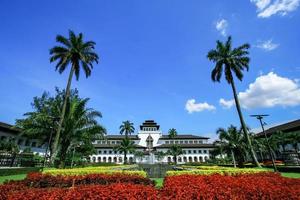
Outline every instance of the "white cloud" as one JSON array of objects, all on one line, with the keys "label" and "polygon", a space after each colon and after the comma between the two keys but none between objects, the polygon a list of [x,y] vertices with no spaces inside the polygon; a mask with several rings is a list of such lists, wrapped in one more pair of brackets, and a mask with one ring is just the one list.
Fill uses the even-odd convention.
[{"label": "white cloud", "polygon": [[256,5],[258,14],[258,17],[263,18],[267,18],[273,15],[274,15],[278,14],[283,16],[292,11],[296,10],[300,3],[300,0],[256,0],[249,0]]},{"label": "white cloud", "polygon": [[235,106],[235,103],[233,99],[231,100],[226,101],[225,99],[221,98],[219,101],[219,103],[223,108],[228,109],[232,107],[234,104]]},{"label": "white cloud", "polygon": [[[268,108],[278,106],[284,106],[282,107],[291,106],[295,106],[300,105],[300,87],[296,81],[288,78],[279,76],[273,72],[271,72],[266,75],[258,76],[255,81],[249,85],[249,88],[244,92],[240,92],[238,95],[242,107],[247,109],[258,108]],[[229,105],[226,107],[230,107],[233,100],[228,101],[220,99],[220,105]]]},{"label": "white cloud", "polygon": [[275,49],[280,45],[276,43],[273,43],[272,39],[270,39],[268,40],[259,42],[259,44],[255,46],[258,48],[262,49],[266,51],[271,51]]},{"label": "white cloud", "polygon": [[212,111],[216,109],[215,106],[211,105],[206,102],[202,103],[196,103],[196,100],[194,99],[190,99],[186,101],[185,109],[189,112],[187,113],[200,112],[205,110]]},{"label": "white cloud", "polygon": [[227,35],[228,21],[224,19],[221,19],[216,22],[216,26],[215,26],[217,30],[218,31],[224,36],[226,36]]}]

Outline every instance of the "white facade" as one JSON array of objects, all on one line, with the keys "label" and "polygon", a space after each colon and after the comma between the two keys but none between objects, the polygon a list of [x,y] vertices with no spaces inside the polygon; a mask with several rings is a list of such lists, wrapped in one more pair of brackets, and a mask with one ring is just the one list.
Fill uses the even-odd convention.
[{"label": "white facade", "polygon": [[[139,127],[141,127],[137,134],[128,137],[136,144],[136,151],[140,151],[144,153],[144,157],[137,157],[133,154],[127,154],[127,158],[129,162],[142,163],[165,163],[174,162],[174,158],[170,155],[166,155],[160,159],[155,155],[159,152],[167,153],[172,145],[176,145],[180,146],[184,153],[177,157],[177,163],[181,164],[189,162],[204,162],[208,160],[210,156],[210,151],[215,147],[211,144],[208,144],[208,138],[194,135],[186,134],[179,134],[173,138],[171,138],[167,135],[165,135],[159,130],[159,126],[152,120],[147,120]],[[97,150],[97,154],[90,156],[90,162],[120,163],[120,164],[124,162],[124,156],[123,152],[118,152],[114,150],[116,146],[120,144],[122,140],[125,136],[115,135],[107,135],[106,139],[101,141],[95,141],[94,145]]]}]

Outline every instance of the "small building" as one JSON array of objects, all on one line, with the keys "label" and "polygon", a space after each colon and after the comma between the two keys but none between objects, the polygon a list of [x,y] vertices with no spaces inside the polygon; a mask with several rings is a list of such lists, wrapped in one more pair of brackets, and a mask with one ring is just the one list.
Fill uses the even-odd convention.
[{"label": "small building", "polygon": [[[183,151],[183,154],[178,156],[177,161],[180,164],[191,162],[203,162],[207,161],[210,157],[210,151],[214,148],[214,144],[208,143],[209,138],[191,134],[179,134],[171,139],[167,134],[163,134],[161,130],[159,125],[153,120],[147,120],[141,125],[140,125],[138,133],[135,135],[130,135],[128,136],[134,143],[137,151],[143,152],[144,156],[140,158],[137,157],[133,154],[128,153],[127,158],[129,162],[144,163],[163,163],[174,162],[174,158],[168,154],[162,158],[156,156],[158,152],[162,152],[166,153],[172,145],[177,145],[181,147]],[[115,147],[120,144],[125,137],[124,135],[108,135],[102,140],[98,140],[94,142],[94,146],[97,150],[97,154],[90,156],[91,162],[100,162],[123,163],[124,159],[123,153],[115,150]]]},{"label": "small building", "polygon": [[11,125],[6,123],[0,122],[0,140],[1,142],[10,140],[14,140],[17,145],[18,145],[21,152],[25,149],[28,148],[30,148],[33,153],[37,153],[40,155],[44,155],[45,151],[45,147],[44,145],[40,145],[39,140],[35,139],[30,139],[26,137],[21,135],[21,130]]}]

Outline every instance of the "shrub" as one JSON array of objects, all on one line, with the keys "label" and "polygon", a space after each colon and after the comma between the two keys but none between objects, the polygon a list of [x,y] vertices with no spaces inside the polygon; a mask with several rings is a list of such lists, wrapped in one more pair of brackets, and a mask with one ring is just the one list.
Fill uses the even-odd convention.
[{"label": "shrub", "polygon": [[167,176],[181,175],[188,174],[193,175],[191,174],[198,175],[209,175],[213,174],[230,175],[246,174],[266,172],[269,170],[263,169],[243,168],[231,168],[227,167],[209,166],[196,166],[198,167],[191,166],[193,167],[188,166],[184,166],[184,170],[185,169],[187,170],[177,171],[167,171]]},{"label": "shrub", "polygon": [[158,191],[154,187],[150,186],[139,185],[127,184],[123,184],[117,183],[119,184],[115,184],[104,186],[97,185],[87,186],[83,186],[67,189],[56,188],[50,189],[31,189],[25,190],[9,193],[8,200],[44,200],[53,199],[70,200],[93,199],[108,199],[123,200],[127,199],[134,200],[139,200],[143,199],[154,200],[158,199]]},{"label": "shrub", "polygon": [[206,199],[233,199],[246,200],[269,199],[288,200],[299,199],[300,193],[300,180],[281,177],[279,174],[269,173],[261,173],[257,174],[252,174],[233,176],[224,176],[217,174],[208,176],[192,175],[170,176],[165,178],[164,182],[164,186],[161,192],[161,199],[179,199],[183,200]]},{"label": "shrub", "polygon": [[56,187],[69,187],[73,186],[82,185],[97,184],[106,185],[114,183],[126,183],[146,185],[154,185],[154,182],[148,178],[143,177],[138,175],[132,175],[121,173],[115,173],[110,175],[104,174],[91,174],[85,175],[67,176],[59,175],[55,176],[47,174],[35,173],[30,173],[24,180],[20,182],[28,186],[37,188]]},{"label": "shrub", "polygon": [[32,172],[37,172],[41,170],[41,167],[25,167],[23,168],[6,168],[0,169],[0,176],[7,176],[21,174],[26,174]]},{"label": "shrub", "polygon": [[69,169],[52,169],[46,170],[42,173],[54,175],[77,175],[96,174],[107,174],[122,173],[132,175],[130,174],[146,177],[146,172],[137,170],[133,170],[136,166],[123,165],[121,166],[94,167],[77,168]]}]

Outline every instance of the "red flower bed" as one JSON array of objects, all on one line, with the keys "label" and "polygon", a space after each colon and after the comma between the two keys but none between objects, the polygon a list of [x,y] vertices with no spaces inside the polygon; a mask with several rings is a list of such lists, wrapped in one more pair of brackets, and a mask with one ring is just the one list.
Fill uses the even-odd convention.
[{"label": "red flower bed", "polygon": [[146,185],[154,185],[154,182],[148,178],[145,178],[137,175],[119,174],[113,174],[109,175],[105,174],[90,174],[86,175],[68,176],[56,175],[58,176],[44,174],[40,173],[32,173],[28,174],[27,178],[21,182],[27,186],[38,188],[55,187],[68,187],[80,185],[86,185],[95,184],[106,185],[114,183],[126,183]]},{"label": "red flower bed", "polygon": [[158,191],[154,187],[150,186],[141,185],[133,184],[124,184],[116,183],[118,184],[104,185],[99,185],[81,186],[73,188],[65,189],[66,188],[39,189],[35,188],[16,192],[13,192],[8,195],[8,200],[46,200],[50,199],[69,200],[82,200],[87,199],[91,200],[98,199],[104,199],[127,200],[154,200],[158,199]]},{"label": "red flower bed", "polygon": [[161,199],[178,199],[183,200],[210,199],[216,199],[223,200],[227,199],[250,200],[264,199],[266,200],[270,199],[287,200],[300,200],[300,179],[293,179],[281,177],[279,174],[267,173],[263,173],[261,174],[253,174],[233,176],[212,175],[208,176],[196,175],[191,175],[171,176],[165,178],[164,186],[161,192]]}]

